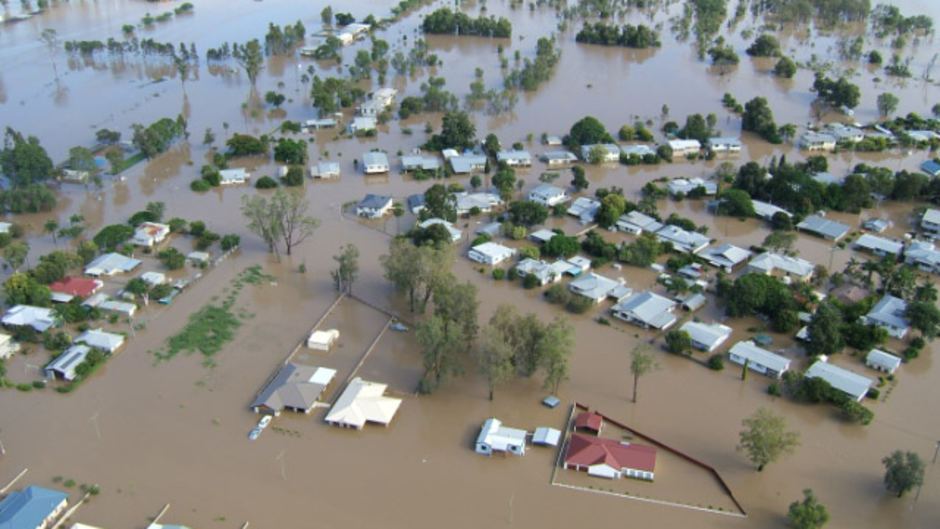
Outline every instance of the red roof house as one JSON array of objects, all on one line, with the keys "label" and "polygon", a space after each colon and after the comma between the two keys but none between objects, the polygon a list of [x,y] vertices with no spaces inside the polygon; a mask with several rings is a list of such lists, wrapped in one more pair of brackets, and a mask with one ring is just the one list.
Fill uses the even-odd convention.
[{"label": "red roof house", "polygon": [[97,292],[103,285],[101,281],[89,278],[75,277],[66,277],[51,284],[50,289],[54,294],[58,294],[61,296],[53,296],[59,300],[67,302],[73,297],[86,298]]},{"label": "red roof house", "polygon": [[596,437],[577,433],[573,433],[568,443],[563,468],[585,471],[592,476],[604,477],[610,479],[618,479],[623,476],[652,481],[654,477],[654,473],[656,458],[656,451],[654,447],[621,442],[616,440]]},{"label": "red roof house", "polygon": [[584,411],[576,416],[574,426],[576,430],[588,430],[593,432],[596,434],[600,433],[603,425],[603,417],[597,413]]}]

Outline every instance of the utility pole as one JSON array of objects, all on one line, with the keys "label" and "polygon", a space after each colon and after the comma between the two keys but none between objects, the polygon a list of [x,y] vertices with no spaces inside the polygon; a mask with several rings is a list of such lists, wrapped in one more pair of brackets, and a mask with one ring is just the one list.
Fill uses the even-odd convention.
[{"label": "utility pole", "polygon": [[932,464],[935,464],[937,460],[938,454],[939,451],[940,453],[940,441],[939,439],[936,443],[935,448],[935,452],[932,460]]}]

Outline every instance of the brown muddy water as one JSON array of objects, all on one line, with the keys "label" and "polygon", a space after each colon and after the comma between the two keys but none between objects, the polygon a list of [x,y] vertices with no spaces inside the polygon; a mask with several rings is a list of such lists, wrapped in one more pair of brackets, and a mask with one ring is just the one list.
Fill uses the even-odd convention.
[{"label": "brown muddy water", "polygon": [[[403,198],[428,186],[393,171],[387,178],[363,179],[351,161],[370,148],[404,152],[424,142],[424,122],[439,126],[439,115],[389,123],[377,138],[332,140],[335,132],[318,132],[309,154],[341,161],[343,175],[338,182],[307,182],[306,193],[323,224],[314,237],[281,263],[271,262],[261,241],[248,233],[238,211],[240,197],[257,192],[249,187],[220,189],[199,196],[188,189],[206,155],[201,133],[210,126],[221,141],[234,132],[263,133],[277,126],[281,118],[242,111],[250,86],[237,69],[199,67],[183,89],[172,68],[156,59],[80,60],[55,52],[60,81],[54,79],[48,51],[37,38],[43,28],[55,27],[61,40],[119,37],[121,26],[174,5],[114,0],[62,4],[28,21],[0,26],[0,123],[39,136],[57,161],[75,144],[91,144],[95,128],[128,130],[132,123],[188,114],[191,139],[150,163],[137,166],[98,189],[63,184],[59,209],[52,214],[17,217],[28,226],[33,258],[54,248],[41,223],[51,216],[84,215],[91,234],[104,224],[123,221],[149,201],[166,201],[167,215],[204,220],[213,232],[242,234],[242,251],[213,270],[139,331],[127,347],[73,394],[0,392],[0,482],[29,467],[25,482],[51,485],[54,475],[100,485],[103,493],[78,511],[75,520],[107,527],[143,528],[165,502],[172,506],[164,521],[198,527],[237,527],[248,519],[254,527],[560,527],[569,526],[622,527],[626,522],[655,527],[784,528],[786,507],[808,487],[829,507],[834,527],[940,527],[940,476],[931,464],[921,494],[898,500],[883,492],[881,458],[894,449],[914,450],[929,460],[940,436],[938,367],[928,353],[900,370],[897,384],[884,401],[870,404],[877,418],[867,429],[843,424],[828,407],[798,405],[766,395],[768,380],[754,375],[742,384],[736,368],[715,373],[687,360],[657,353],[659,369],[641,379],[639,403],[630,403],[629,349],[654,336],[628,326],[595,324],[601,308],[585,316],[567,316],[516,284],[495,283],[460,255],[454,268],[458,276],[479,286],[482,322],[502,302],[544,318],[567,317],[575,327],[576,343],[569,380],[559,390],[563,402],[583,402],[718,468],[750,515],[744,520],[553,487],[549,484],[555,453],[535,447],[523,458],[482,458],[471,449],[482,420],[493,415],[515,427],[564,426],[566,409],[547,410],[537,403],[545,395],[536,379],[499,389],[494,402],[487,401],[484,383],[472,372],[430,396],[413,396],[421,359],[411,334],[386,333],[358,373],[387,384],[405,400],[392,426],[345,432],[322,424],[322,409],[306,416],[283,415],[253,444],[245,436],[258,417],[246,410],[251,397],[335,298],[328,272],[336,249],[349,242],[360,247],[362,272],[355,292],[369,302],[403,312],[406,308],[384,280],[378,262],[389,240],[381,230],[342,218],[342,205],[373,191]],[[741,122],[720,107],[721,94],[731,91],[742,102],[761,94],[769,99],[778,122],[810,122],[811,74],[804,69],[790,82],[766,75],[766,64],[746,58],[741,30],[760,25],[748,17],[727,37],[742,56],[742,64],[723,76],[697,59],[690,43],[675,42],[661,13],[663,47],[648,53],[575,45],[573,29],[558,35],[563,57],[551,80],[534,93],[522,95],[514,111],[498,116],[475,115],[479,133],[496,132],[506,145],[543,132],[561,134],[586,113],[598,116],[612,131],[639,118],[660,126],[663,103],[681,124],[686,114],[716,112],[722,132],[736,134]],[[434,37],[428,41],[444,65],[408,79],[388,77],[406,95],[415,95],[428,75],[445,76],[449,88],[462,98],[479,65],[489,88],[501,83],[496,45],[531,56],[537,39],[556,30],[556,16],[546,8],[512,10],[503,2],[488,2],[487,12],[512,18],[515,37],[502,41]],[[323,0],[302,5],[288,0],[198,2],[195,13],[139,33],[163,41],[194,41],[201,54],[224,41],[262,37],[269,21],[282,24],[301,19],[316,32]],[[245,287],[236,306],[252,314],[209,370],[194,355],[155,365],[151,354],[198,308],[221,293],[242,269],[258,262],[277,282]],[[762,405],[775,409],[803,436],[796,454],[758,474],[735,449],[741,420]],[[341,347],[326,355],[303,353],[301,361],[340,368],[336,381],[343,380],[387,320],[383,314],[347,299],[323,324],[342,330]],[[876,118],[875,97],[888,88],[901,98],[900,112],[925,112],[940,99],[937,88],[918,80],[896,81],[862,67],[853,78],[864,94],[855,119],[864,122]],[[663,176],[710,176],[722,160],[634,168],[616,165],[587,168],[592,187],[616,185],[636,196],[644,183]],[[292,98],[279,116],[298,121],[314,117],[297,65],[327,74],[336,68],[306,61],[272,60],[258,82],[259,93],[277,88]],[[768,232],[762,223],[714,218],[698,201],[660,205],[710,227],[710,236],[744,246],[759,243]],[[843,69],[853,65],[838,61],[835,35],[803,27],[788,32],[783,43],[801,61],[815,54]],[[915,169],[926,153],[830,156],[830,171],[837,174],[862,161]],[[796,247],[806,259],[840,268],[854,253],[801,233]],[[414,40],[421,15],[443,4],[435,4],[378,33],[397,50]],[[745,150],[734,162],[801,156],[792,146],[773,147],[745,134]],[[870,214],[893,218],[900,237],[911,207],[886,203],[861,215],[836,216],[855,227]],[[915,77],[923,70],[937,46],[932,37],[911,44]],[[653,285],[654,274],[626,267],[601,273],[623,276],[633,287]],[[358,16],[387,13],[392,1],[333,6]],[[936,2],[899,2],[905,13],[940,15]],[[735,320],[732,342],[747,337],[756,320]],[[517,174],[532,186],[546,169],[538,164]],[[257,176],[275,172],[273,164],[244,160]],[[836,361],[865,373],[858,359],[847,355]],[[721,318],[720,308],[710,304],[699,317]],[[364,43],[343,50],[346,64]],[[774,342],[799,358],[783,336]],[[580,226],[567,219],[558,224],[573,232]],[[396,232],[398,221],[388,220],[384,231]],[[482,3],[467,6],[476,15]]]}]

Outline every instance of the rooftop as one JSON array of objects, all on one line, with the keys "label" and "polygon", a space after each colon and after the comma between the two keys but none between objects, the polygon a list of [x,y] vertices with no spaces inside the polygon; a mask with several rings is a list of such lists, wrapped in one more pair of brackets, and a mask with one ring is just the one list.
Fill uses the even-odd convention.
[{"label": "rooftop", "polygon": [[822,360],[818,360],[806,371],[805,376],[809,378],[820,378],[829,383],[832,387],[841,391],[859,400],[865,396],[873,383],[873,380]]},{"label": "rooftop", "polygon": [[606,465],[617,470],[632,469],[650,472],[654,472],[656,457],[656,449],[648,446],[625,443],[615,440],[575,433],[571,436],[565,456],[566,465],[583,466]]},{"label": "rooftop", "polygon": [[43,526],[44,522],[68,497],[67,493],[62,492],[37,486],[29,486],[22,490],[13,492],[0,502],[0,529],[33,529]]},{"label": "rooftop", "polygon": [[787,358],[757,346],[753,341],[742,341],[736,343],[729,351],[729,353],[748,360],[754,363],[768,368],[778,373],[782,373],[789,370],[790,360]]},{"label": "rooftop", "polygon": [[280,368],[276,374],[262,390],[251,404],[252,408],[263,407],[278,413],[286,408],[301,411],[309,411],[314,405],[336,374],[335,370],[322,367],[305,366],[292,363],[288,363]]},{"label": "rooftop", "polygon": [[401,403],[401,399],[393,398],[384,396],[387,385],[366,381],[356,376],[349,384],[337,400],[325,418],[326,422],[337,425],[357,428],[361,429],[367,422],[373,422],[388,425],[394,417]]},{"label": "rooftop", "polygon": [[796,226],[800,229],[810,232],[825,238],[837,241],[846,235],[850,230],[849,226],[840,222],[827,219],[819,215],[813,215],[806,218]]}]

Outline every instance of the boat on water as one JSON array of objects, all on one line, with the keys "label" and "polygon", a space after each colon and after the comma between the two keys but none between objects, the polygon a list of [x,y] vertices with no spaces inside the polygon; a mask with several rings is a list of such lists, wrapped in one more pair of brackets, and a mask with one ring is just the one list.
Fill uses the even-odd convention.
[{"label": "boat on water", "polygon": [[253,441],[258,439],[263,430],[262,428],[256,427],[250,431],[248,436],[249,440]]},{"label": "boat on water", "polygon": [[264,429],[269,426],[272,420],[272,416],[270,415],[266,415],[262,417],[257,426],[259,428],[263,430]]}]

